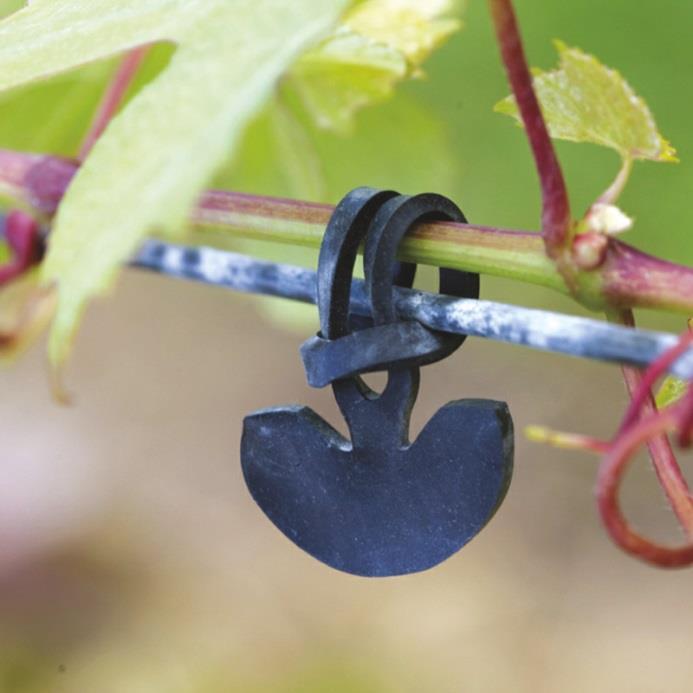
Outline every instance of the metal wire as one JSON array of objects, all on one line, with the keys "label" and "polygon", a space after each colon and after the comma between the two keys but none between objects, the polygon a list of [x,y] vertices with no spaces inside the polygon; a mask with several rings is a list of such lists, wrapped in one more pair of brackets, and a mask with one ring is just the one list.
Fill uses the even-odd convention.
[{"label": "metal wire", "polygon": [[[674,334],[622,327],[591,319],[481,300],[460,299],[409,289],[396,288],[396,299],[400,314],[437,330],[470,335],[578,357],[645,367],[677,343],[678,337]],[[190,247],[151,240],[144,244],[132,262],[132,266],[171,276],[220,286],[241,292],[281,297],[315,304],[316,272],[309,269],[259,260],[244,255],[206,247]],[[362,280],[354,279],[352,287],[350,308],[356,313],[368,316],[369,308]],[[670,372],[684,379],[693,379],[693,349],[689,349],[670,367]]]}]

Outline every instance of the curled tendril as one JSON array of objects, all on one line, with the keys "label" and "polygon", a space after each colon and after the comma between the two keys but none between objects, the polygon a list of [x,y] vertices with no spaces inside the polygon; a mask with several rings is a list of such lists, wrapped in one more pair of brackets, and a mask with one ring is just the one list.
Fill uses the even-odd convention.
[{"label": "curled tendril", "polygon": [[[632,394],[631,401],[615,437],[607,441],[579,434],[555,431],[535,426],[525,429],[529,440],[547,443],[557,447],[593,452],[603,456],[598,473],[596,494],[598,507],[604,525],[614,542],[630,555],[656,566],[669,568],[684,567],[693,564],[693,497],[669,446],[667,434],[676,434],[676,441],[683,449],[693,444],[693,385],[689,385],[683,397],[675,403],[660,411],[652,408],[651,387],[693,343],[693,331],[689,330],[680,337],[679,341],[659,358],[646,370]],[[662,546],[637,533],[631,526],[621,510],[618,498],[619,490],[628,465],[639,448],[644,445],[650,446],[657,441],[664,442],[653,452],[659,456],[665,449],[669,454],[657,460],[660,464],[655,466],[658,478],[690,543],[680,547]]]},{"label": "curled tendril", "polygon": [[[664,354],[647,369],[634,395],[615,438],[609,443],[599,469],[597,485],[597,503],[604,525],[615,543],[631,555],[651,564],[668,568],[683,567],[693,564],[693,527],[685,527],[689,536],[689,543],[681,547],[669,547],[658,544],[634,531],[620,509],[618,491],[627,467],[633,456],[641,446],[662,435],[676,433],[679,445],[686,448],[690,445],[693,426],[693,388],[689,386],[683,398],[661,411],[653,411],[643,414],[648,402],[652,384],[693,344],[693,333],[688,331],[681,336],[678,343]],[[678,486],[679,504],[693,508],[693,499],[685,483]]]},{"label": "curled tendril", "polygon": [[651,414],[641,419],[638,423],[617,436],[601,463],[598,476],[597,491],[597,503],[601,517],[612,539],[626,552],[654,565],[671,568],[687,566],[693,564],[693,543],[689,543],[682,547],[671,547],[659,545],[634,531],[620,509],[618,498],[618,490],[628,464],[639,447],[656,436],[676,430],[680,424],[677,410],[681,409],[681,405],[675,405],[665,410]]}]

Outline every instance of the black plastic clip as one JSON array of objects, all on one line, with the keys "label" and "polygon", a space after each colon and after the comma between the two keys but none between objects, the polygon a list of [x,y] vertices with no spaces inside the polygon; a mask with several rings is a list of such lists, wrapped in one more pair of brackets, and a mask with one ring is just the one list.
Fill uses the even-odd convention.
[{"label": "black plastic clip", "polygon": [[[374,311],[381,313],[382,320],[378,325],[348,332],[344,318],[343,295],[335,295],[335,287],[349,286],[358,244],[369,231],[363,221],[369,208],[364,208],[363,217],[356,215],[346,234],[327,234],[321,249],[320,263],[328,262],[323,256],[349,258],[352,264],[336,265],[331,285],[319,278],[318,289],[318,302],[321,318],[321,331],[302,345],[301,352],[308,382],[311,386],[322,387],[336,380],[363,373],[387,370],[392,367],[422,366],[445,358],[461,345],[466,336],[431,330],[417,322],[398,319],[391,296],[392,286],[412,286],[416,265],[396,262],[397,248],[404,235],[418,223],[437,220],[467,222],[461,210],[448,199],[436,194],[423,194],[412,197],[381,193],[365,187],[354,191],[349,195],[372,195],[375,200],[386,198],[370,226],[387,231],[379,241],[384,246],[377,256],[372,252],[373,244],[367,242],[364,263],[366,278]],[[466,298],[479,298],[479,278],[478,274],[443,268],[439,271],[439,293]],[[334,213],[335,227],[349,220],[340,204]],[[387,310],[387,315],[382,315],[383,308]]]},{"label": "black plastic clip", "polygon": [[[370,367],[378,361],[388,372],[388,382],[381,395],[370,390],[358,375],[332,379],[333,391],[350,431],[349,441],[310,409],[302,406],[276,407],[255,412],[244,419],[241,456],[243,473],[252,496],[276,526],[295,543],[316,558],[337,569],[365,576],[384,576],[410,573],[430,568],[453,554],[481,530],[504,498],[512,473],[513,443],[512,421],[506,403],[487,400],[460,400],[448,403],[433,416],[413,443],[408,440],[409,417],[418,390],[419,370],[416,364],[456,348],[462,340],[442,338],[428,354],[420,355],[406,340],[407,332],[388,327],[400,324],[392,296],[396,250],[400,239],[415,222],[425,219],[450,218],[451,203],[437,195],[402,197],[363,188],[350,192],[337,207],[326,230],[318,266],[318,291],[322,337],[336,344],[349,339],[349,300],[352,272],[359,243],[366,235],[366,279],[374,326],[352,334],[392,335],[396,352],[407,357],[387,363],[388,346],[371,341],[373,358],[348,354],[349,340],[331,354],[336,361],[344,355],[350,366],[335,364],[324,368],[328,374],[351,372],[356,361]],[[470,279],[464,290],[478,290],[478,279]]]}]

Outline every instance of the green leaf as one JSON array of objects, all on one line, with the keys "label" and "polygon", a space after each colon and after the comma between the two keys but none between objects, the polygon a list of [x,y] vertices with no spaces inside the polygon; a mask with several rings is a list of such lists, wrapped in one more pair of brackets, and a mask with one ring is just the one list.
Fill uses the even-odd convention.
[{"label": "green leaf", "polygon": [[[117,59],[109,59],[86,65],[74,70],[0,94],[0,146],[12,149],[53,154],[71,157],[77,152],[110,77],[116,68]],[[149,51],[129,91],[134,94],[145,84],[153,79],[166,65],[172,52],[172,46],[160,43]]]},{"label": "green leaf", "polygon": [[2,115],[0,122],[0,142],[2,146],[27,151],[68,156],[73,156],[77,150],[108,77],[110,61],[86,66],[65,75],[61,75],[46,82],[32,83],[22,88],[0,94],[0,111]]},{"label": "green leaf", "polygon": [[393,93],[395,85],[404,78],[422,75],[420,66],[430,53],[460,27],[459,20],[444,16],[451,11],[452,3],[448,0],[434,0],[424,3],[412,0],[368,0],[360,4],[345,17],[343,24],[317,47],[303,55],[291,70],[289,87],[295,90],[317,126],[344,134],[352,130],[354,113],[362,107],[385,100]]},{"label": "green leaf", "polygon": [[[559,68],[549,72],[535,71],[534,84],[551,136],[558,139],[599,144],[616,150],[623,159],[647,159],[655,161],[677,161],[675,149],[659,133],[653,117],[645,101],[636,94],[620,73],[601,64],[595,57],[557,41],[555,44],[560,57]],[[513,116],[521,122],[515,98],[510,96],[496,104],[494,110]]]},{"label": "green leaf", "polygon": [[452,12],[456,3],[446,0],[428,0],[424,2],[417,0],[370,0],[357,6],[344,20],[344,25],[359,34],[399,52],[412,67],[416,68],[443,42],[460,28],[461,24],[459,20],[445,15]]},{"label": "green leaf", "polygon": [[346,0],[255,0],[251,3],[234,3],[223,0],[77,0],[58,3],[54,0],[38,0],[0,23],[0,91],[23,84],[147,43],[170,41],[178,46],[167,68],[132,100],[129,106],[111,123],[76,176],[59,209],[44,268],[44,279],[58,281],[59,303],[49,346],[52,363],[64,361],[77,323],[88,299],[109,287],[120,264],[127,259],[150,230],[179,231],[192,204],[212,174],[235,149],[244,128],[271,91],[278,77],[302,50],[326,33],[336,21]]},{"label": "green leaf", "polygon": [[688,383],[673,376],[668,376],[663,382],[656,396],[656,402],[657,408],[661,409],[679,400],[685,393]]}]

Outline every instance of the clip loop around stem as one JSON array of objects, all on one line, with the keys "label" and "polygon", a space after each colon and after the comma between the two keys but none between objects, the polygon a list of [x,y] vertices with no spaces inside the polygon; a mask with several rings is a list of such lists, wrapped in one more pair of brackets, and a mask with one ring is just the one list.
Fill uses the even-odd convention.
[{"label": "clip loop around stem", "polygon": [[[366,209],[363,199],[368,189],[357,189],[348,194],[338,206],[328,226],[321,251],[318,273],[318,302],[321,315],[321,332],[304,343],[301,352],[309,384],[318,387],[363,373],[426,365],[446,357],[461,345],[466,336],[435,331],[415,321],[400,319],[396,312],[392,290],[404,272],[411,286],[416,266],[396,261],[397,248],[404,235],[418,222],[441,220],[465,222],[464,214],[449,199],[433,194],[392,197],[383,203],[365,234],[361,219]],[[372,317],[377,326],[350,332],[345,323],[349,318],[344,307],[345,295],[347,302],[355,256],[349,243],[352,234],[359,238],[366,234],[365,269],[367,290],[372,306]],[[478,274],[440,268],[440,293],[467,298],[479,298],[479,278]],[[330,253],[351,253],[340,260]],[[350,219],[352,224],[346,230],[342,228]]]}]

